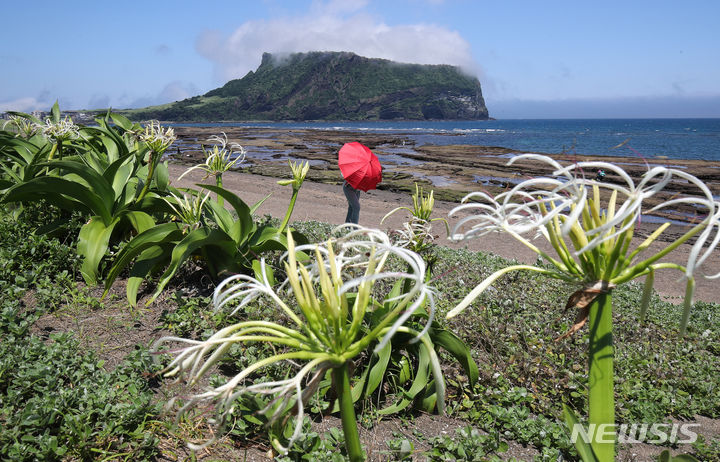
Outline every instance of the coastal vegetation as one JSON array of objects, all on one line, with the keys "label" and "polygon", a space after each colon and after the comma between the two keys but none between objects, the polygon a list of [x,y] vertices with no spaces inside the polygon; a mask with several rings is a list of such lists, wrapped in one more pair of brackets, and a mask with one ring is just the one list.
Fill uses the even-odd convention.
[{"label": "coastal vegetation", "polygon": [[264,53],[260,67],[242,78],[229,81],[222,87],[212,90],[205,94],[165,105],[122,111],[125,115],[134,120],[152,119],[192,122],[261,120],[407,120],[450,119],[483,120],[489,118],[478,79],[465,74],[459,68],[446,65],[422,65],[398,63],[386,60],[366,58],[347,52],[309,52],[283,56]]},{"label": "coastal vegetation", "polygon": [[[336,228],[320,222],[291,222],[292,209],[308,172],[307,164],[292,163],[281,184],[293,188],[284,218],[260,217],[262,202],[249,206],[238,195],[223,188],[222,178],[239,150],[217,137],[200,168],[215,182],[187,191],[173,187],[161,154],[173,144],[174,132],[155,123],[142,127],[116,114],[105,115],[94,128],[73,125],[56,110],[49,122],[19,114],[0,134],[3,198],[0,213],[0,335],[0,454],[12,460],[154,460],[160,458],[258,459],[269,452],[279,460],[411,460],[502,460],[615,459],[615,453],[574,445],[565,421],[593,422],[595,408],[613,406],[615,423],[690,422],[701,436],[690,444],[677,444],[666,435],[641,445],[619,444],[619,459],[640,450],[654,458],[664,449],[694,454],[700,461],[720,458],[720,435],[712,432],[720,418],[720,396],[715,372],[720,368],[720,326],[717,303],[672,304],[659,298],[650,285],[631,282],[632,277],[659,269],[659,258],[639,261],[624,253],[644,189],[633,190],[629,205],[600,206],[599,188],[624,189],[580,181],[570,167],[555,169],[572,177],[558,189],[591,187],[591,196],[554,195],[545,189],[522,195],[527,203],[492,199],[493,208],[476,215],[484,223],[516,233],[545,229],[559,257],[543,254],[531,272],[507,273],[515,264],[491,254],[435,246],[433,195],[417,188],[411,205],[396,210],[410,213],[408,226],[393,234],[360,228]],[[613,281],[611,310],[598,328],[595,316],[606,293],[587,302],[590,329],[581,329],[574,313],[562,313],[568,296],[595,279]],[[682,270],[693,280],[695,267],[717,244],[717,206],[710,194],[707,219],[697,231],[699,250]],[[596,399],[593,361],[613,361],[614,381]],[[592,345],[611,328],[611,354],[599,355]],[[170,375],[191,378],[190,385],[173,384]],[[559,342],[557,336],[571,329],[578,332]],[[382,439],[365,436],[385,428]],[[576,263],[571,247],[582,251]],[[570,235],[570,247],[560,241]]]}]

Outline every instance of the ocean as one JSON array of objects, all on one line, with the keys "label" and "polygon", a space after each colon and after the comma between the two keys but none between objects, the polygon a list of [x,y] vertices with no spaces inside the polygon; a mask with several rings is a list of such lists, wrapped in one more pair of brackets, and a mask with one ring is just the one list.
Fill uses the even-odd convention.
[{"label": "ocean", "polygon": [[412,139],[418,144],[462,144],[505,147],[526,152],[551,153],[574,153],[586,155],[629,156],[637,155],[648,158],[697,159],[720,161],[720,118],[714,119],[546,119],[470,121],[409,121],[345,122],[268,122],[189,124],[174,124],[181,126],[234,126],[270,128],[340,130],[402,134]]}]

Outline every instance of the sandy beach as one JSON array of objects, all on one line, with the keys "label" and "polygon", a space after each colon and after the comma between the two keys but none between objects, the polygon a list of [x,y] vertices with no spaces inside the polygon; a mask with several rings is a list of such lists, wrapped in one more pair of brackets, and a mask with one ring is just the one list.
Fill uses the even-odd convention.
[{"label": "sandy beach", "polygon": [[[249,204],[255,203],[267,195],[272,194],[257,212],[262,215],[268,214],[280,218],[285,215],[291,192],[290,187],[277,185],[278,177],[288,178],[290,172],[285,160],[272,168],[268,168],[265,175],[238,171],[229,171],[223,177],[224,186],[236,193]],[[312,169],[299,194],[292,220],[314,220],[335,224],[343,224],[347,208],[347,202],[341,190],[341,179],[335,166],[335,175],[333,179],[327,174],[322,182],[317,180],[318,173]],[[399,228],[408,215],[398,212],[381,224],[382,218],[390,211],[399,206],[413,206],[409,192],[399,191],[395,187],[370,191],[361,195],[360,225],[386,230]],[[445,235],[444,227],[440,226],[434,229],[441,235],[437,242],[448,247],[466,247],[472,250],[489,252],[525,263],[536,262],[536,254],[506,235],[496,234],[458,244],[450,242]],[[675,303],[681,303],[686,286],[678,271],[657,271],[655,288],[665,298]],[[697,278],[696,301],[720,302],[717,289],[719,281]],[[175,187],[194,187],[195,183],[202,182],[203,172],[196,170],[179,181],[171,180]],[[458,205],[457,201],[436,200],[435,217],[447,217],[449,212]],[[686,226],[674,225],[664,233],[667,237],[666,242],[656,242],[649,252],[664,246],[670,240],[684,233]],[[666,259],[682,265],[686,263],[690,245],[683,245]],[[180,163],[170,163],[170,179],[177,179],[189,167]],[[720,251],[716,251],[706,264],[707,270],[715,272],[720,271]],[[638,235],[645,236],[655,228],[651,225],[642,225]],[[187,156],[184,164],[192,164],[196,156]],[[534,244],[542,246],[543,242],[536,240]],[[636,245],[641,242],[638,237]],[[328,167],[326,171],[334,171]]]}]

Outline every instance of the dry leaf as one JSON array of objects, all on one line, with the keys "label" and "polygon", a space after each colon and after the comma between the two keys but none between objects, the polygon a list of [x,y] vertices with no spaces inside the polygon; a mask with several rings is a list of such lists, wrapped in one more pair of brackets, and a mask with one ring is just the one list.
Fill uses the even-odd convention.
[{"label": "dry leaf", "polygon": [[615,286],[610,284],[605,281],[598,281],[593,285],[577,291],[570,296],[564,310],[565,312],[571,308],[577,308],[578,310],[573,326],[567,332],[554,340],[558,341],[564,339],[572,335],[579,330],[586,324],[589,314],[589,306],[600,294],[607,293]]}]

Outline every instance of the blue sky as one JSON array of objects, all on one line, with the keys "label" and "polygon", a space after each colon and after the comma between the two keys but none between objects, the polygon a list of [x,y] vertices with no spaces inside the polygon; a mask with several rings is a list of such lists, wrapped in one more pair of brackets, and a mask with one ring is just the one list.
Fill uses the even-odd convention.
[{"label": "blue sky", "polygon": [[61,109],[128,108],[169,102],[204,93],[257,68],[263,51],[278,53],[319,50],[344,51],[405,62],[459,65],[480,79],[490,115],[497,118],[668,117],[720,117],[720,32],[716,31],[720,8],[718,0],[652,0],[559,1],[503,0],[327,0],[319,1],[235,0],[170,0],[110,2],[37,0],[33,2],[3,2],[4,23],[0,51],[0,111],[46,109],[59,99]]}]

